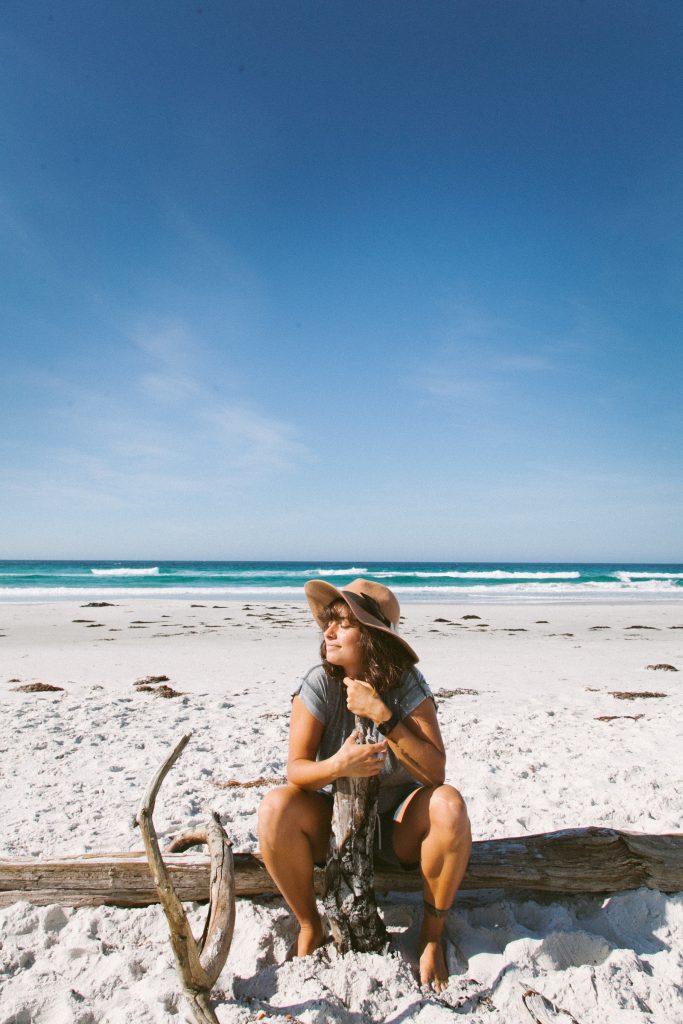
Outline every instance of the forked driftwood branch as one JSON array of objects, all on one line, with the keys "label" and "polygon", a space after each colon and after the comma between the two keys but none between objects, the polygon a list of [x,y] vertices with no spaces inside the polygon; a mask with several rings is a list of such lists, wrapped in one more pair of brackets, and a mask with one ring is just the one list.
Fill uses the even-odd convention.
[{"label": "forked driftwood branch", "polygon": [[[332,831],[325,873],[323,903],[337,949],[341,952],[378,952],[387,945],[387,933],[377,908],[374,885],[373,841],[379,789],[378,777],[365,778],[341,778],[336,782],[332,818]],[[356,716],[357,743],[371,742],[368,722]]]},{"label": "forked driftwood branch", "polygon": [[184,994],[196,1024],[219,1024],[210,1002],[210,991],[219,976],[228,956],[233,934],[235,918],[235,882],[233,857],[230,842],[215,813],[205,829],[193,830],[175,839],[176,850],[200,844],[208,845],[210,865],[209,909],[201,940],[196,941],[160,850],[153,819],[155,801],[163,780],[188,743],[191,734],[186,734],[178,743],[157,771],[144,794],[136,819],[142,833],[145,849],[160,902],[168,920],[171,941]]},{"label": "forked driftwood branch", "polygon": [[[562,896],[611,893],[643,887],[670,893],[683,891],[683,834],[651,834],[621,831],[605,827],[586,827],[518,837],[475,841],[461,890],[494,889],[510,894]],[[37,906],[56,904],[75,907],[110,906],[137,907],[159,903],[159,896],[143,851],[93,853],[63,858],[0,860],[0,908],[25,899]],[[206,902],[210,878],[210,864],[207,856],[164,852],[164,862],[178,896],[182,901]],[[279,893],[265,868],[259,854],[239,853],[234,855],[235,896],[248,897]],[[421,890],[421,875],[383,865],[375,870],[375,889],[379,892]],[[316,892],[323,893],[324,869],[315,869]]]}]

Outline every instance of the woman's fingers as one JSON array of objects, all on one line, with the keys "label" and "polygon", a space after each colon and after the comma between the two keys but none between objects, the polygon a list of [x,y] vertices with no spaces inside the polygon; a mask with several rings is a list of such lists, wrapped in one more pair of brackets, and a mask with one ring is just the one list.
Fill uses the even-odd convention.
[{"label": "woman's fingers", "polygon": [[358,767],[359,774],[362,774],[363,777],[370,776],[374,776],[380,773],[383,767],[383,759],[380,760],[376,759],[373,761],[369,761]]},{"label": "woman's fingers", "polygon": [[369,744],[361,746],[362,756],[361,764],[365,775],[372,776],[379,774],[383,768],[386,755],[386,742],[378,744]]},{"label": "woman's fingers", "polygon": [[354,740],[359,730],[355,730],[347,739],[343,745],[344,757],[344,773],[349,777],[367,777],[379,774],[384,766],[387,750],[387,740],[379,743],[359,744]]}]

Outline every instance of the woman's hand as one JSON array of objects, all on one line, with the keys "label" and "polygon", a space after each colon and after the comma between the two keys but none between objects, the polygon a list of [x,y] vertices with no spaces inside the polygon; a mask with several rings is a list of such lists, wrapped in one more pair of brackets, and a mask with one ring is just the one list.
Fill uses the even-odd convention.
[{"label": "woman's hand", "polygon": [[354,714],[372,721],[378,724],[388,719],[391,713],[375,689],[365,681],[345,676],[344,682],[347,692],[347,707]]},{"label": "woman's hand", "polygon": [[334,760],[335,776],[340,777],[362,778],[376,776],[381,772],[384,765],[387,749],[387,742],[364,744],[357,744],[356,739],[360,730],[354,730],[331,760]]}]

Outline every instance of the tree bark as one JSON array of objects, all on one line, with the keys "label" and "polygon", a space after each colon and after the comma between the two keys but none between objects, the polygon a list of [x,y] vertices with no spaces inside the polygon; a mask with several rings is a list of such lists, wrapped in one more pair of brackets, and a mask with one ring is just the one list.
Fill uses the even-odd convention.
[{"label": "tree bark", "polygon": [[[367,952],[378,952],[387,945],[386,929],[379,915],[375,898],[373,845],[379,789],[379,777],[365,778],[341,778],[336,782],[332,819],[332,831],[325,875],[323,903],[337,949],[343,954],[350,951]],[[356,716],[356,727],[359,731],[358,743],[370,742],[370,724]]]},{"label": "tree bark", "polygon": [[[605,894],[643,887],[670,893],[683,891],[683,834],[652,835],[591,826],[535,835],[475,842],[461,890],[496,889],[510,894],[541,895]],[[160,902],[144,851],[87,854],[65,858],[0,860],[0,908],[24,899],[38,906],[55,904],[78,907],[109,905],[132,908]],[[178,898],[185,902],[206,902],[210,877],[210,858],[194,853],[164,853],[164,861]],[[244,898],[279,893],[257,854],[234,854],[235,895]],[[375,873],[376,891],[420,891],[422,886],[421,875],[381,866]],[[317,893],[323,892],[325,869],[316,869]]]}]

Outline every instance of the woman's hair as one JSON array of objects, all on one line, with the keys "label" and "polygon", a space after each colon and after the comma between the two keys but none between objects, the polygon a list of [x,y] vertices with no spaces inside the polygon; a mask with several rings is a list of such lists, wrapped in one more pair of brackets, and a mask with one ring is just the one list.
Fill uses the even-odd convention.
[{"label": "woman's hair", "polygon": [[[366,626],[357,620],[346,603],[338,599],[330,604],[323,612],[323,630],[333,621],[347,621],[360,629],[360,641],[362,656],[362,678],[381,694],[398,685],[406,671],[414,665],[413,660],[403,646],[387,633]],[[345,675],[343,667],[331,665],[326,658],[326,645],[323,637],[320,651],[326,673],[341,680]]]}]

